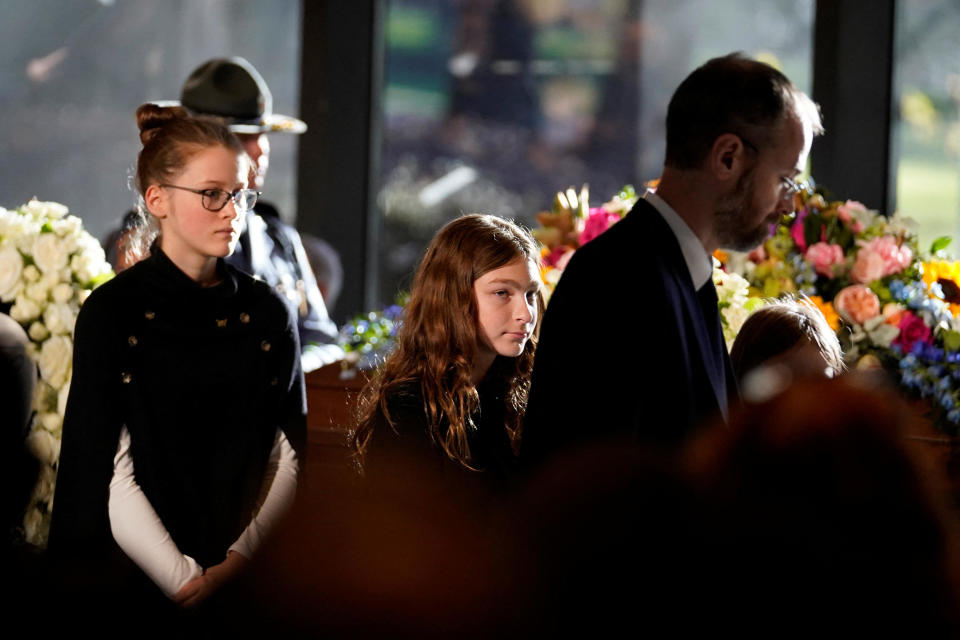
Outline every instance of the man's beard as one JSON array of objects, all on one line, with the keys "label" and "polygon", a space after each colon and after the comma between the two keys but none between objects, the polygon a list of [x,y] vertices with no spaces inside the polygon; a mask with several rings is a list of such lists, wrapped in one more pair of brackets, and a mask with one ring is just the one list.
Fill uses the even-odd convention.
[{"label": "man's beard", "polygon": [[769,225],[764,221],[754,228],[749,228],[750,209],[753,204],[753,189],[755,170],[752,168],[741,176],[733,192],[726,195],[717,203],[714,220],[715,236],[720,247],[740,251],[750,251],[757,247],[768,235]]}]

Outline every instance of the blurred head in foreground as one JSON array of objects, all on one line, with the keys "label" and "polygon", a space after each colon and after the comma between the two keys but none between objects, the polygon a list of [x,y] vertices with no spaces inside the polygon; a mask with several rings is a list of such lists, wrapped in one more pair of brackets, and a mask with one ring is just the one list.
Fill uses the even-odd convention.
[{"label": "blurred head in foreground", "polygon": [[711,575],[720,576],[733,591],[726,594],[727,602],[748,601],[769,620],[794,619],[800,611],[811,628],[830,620],[879,629],[908,627],[957,632],[958,605],[955,514],[946,507],[944,477],[927,474],[906,436],[912,423],[922,418],[903,403],[893,389],[877,383],[878,378],[853,374],[834,380],[812,377],[797,381],[784,392],[760,403],[743,405],[732,417],[729,428],[713,429],[691,445],[687,461],[693,480],[713,504],[715,543]]}]

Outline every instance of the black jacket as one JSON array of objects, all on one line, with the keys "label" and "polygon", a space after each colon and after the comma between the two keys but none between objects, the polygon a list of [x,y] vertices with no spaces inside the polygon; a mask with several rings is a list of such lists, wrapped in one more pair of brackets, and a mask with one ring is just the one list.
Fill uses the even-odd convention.
[{"label": "black jacket", "polygon": [[705,317],[678,242],[670,228],[653,206],[641,198],[624,219],[577,251],[560,279],[544,317],[532,378],[521,453],[525,466],[568,447],[615,438],[670,449],[682,443],[700,423],[719,414],[727,393],[736,394],[736,385],[725,346],[714,351],[710,339],[723,341],[717,306]]},{"label": "black jacket", "polygon": [[303,460],[305,440],[305,397],[296,326],[278,295],[268,286],[220,262],[221,284],[203,289],[183,273],[155,245],[152,255],[94,291],[81,309],[76,325],[72,383],[65,418],[49,548],[62,558],[116,554],[107,514],[108,490],[120,429],[125,425],[130,433],[136,480],[180,550],[206,567],[219,562],[250,520],[276,430],[281,427]]}]

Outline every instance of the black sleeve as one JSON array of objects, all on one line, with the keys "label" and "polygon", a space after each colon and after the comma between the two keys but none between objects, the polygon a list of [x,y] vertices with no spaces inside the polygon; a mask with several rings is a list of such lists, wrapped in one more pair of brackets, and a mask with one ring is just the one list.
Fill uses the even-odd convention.
[{"label": "black sleeve", "polygon": [[113,473],[113,460],[122,426],[120,388],[125,373],[110,340],[110,324],[114,314],[105,300],[94,293],[82,307],[76,322],[72,380],[64,421],[49,544],[51,551],[72,555],[81,554],[95,555],[97,551],[113,544],[108,515],[109,484]]},{"label": "black sleeve", "polygon": [[307,450],[306,421],[307,406],[304,376],[301,364],[300,353],[300,345],[296,321],[284,307],[287,324],[284,334],[284,357],[288,362],[289,377],[286,382],[286,394],[283,407],[284,415],[281,427],[288,440],[294,448],[300,461],[300,468],[304,470]]}]

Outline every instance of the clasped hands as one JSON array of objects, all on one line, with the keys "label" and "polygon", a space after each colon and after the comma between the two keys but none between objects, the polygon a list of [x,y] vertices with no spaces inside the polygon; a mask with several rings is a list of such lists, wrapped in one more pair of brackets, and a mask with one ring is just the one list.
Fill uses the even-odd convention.
[{"label": "clasped hands", "polygon": [[173,602],[182,607],[188,609],[196,607],[208,598],[225,583],[237,576],[246,567],[248,561],[242,554],[234,551],[229,551],[223,561],[206,569],[203,574],[187,582],[172,598]]}]

